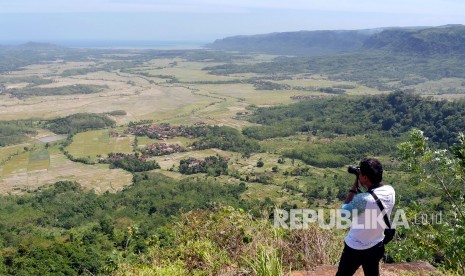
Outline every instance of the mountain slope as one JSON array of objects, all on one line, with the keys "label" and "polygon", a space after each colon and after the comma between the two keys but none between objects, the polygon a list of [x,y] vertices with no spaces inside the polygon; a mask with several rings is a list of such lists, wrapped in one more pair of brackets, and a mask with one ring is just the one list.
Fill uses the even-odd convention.
[{"label": "mountain slope", "polygon": [[379,49],[397,52],[420,54],[465,54],[465,26],[461,25],[446,25],[446,26],[422,29],[389,29],[377,34],[375,34],[365,41],[362,49]]},{"label": "mountain slope", "polygon": [[298,55],[311,56],[331,54],[339,52],[355,50],[361,48],[366,40],[374,33],[381,31],[381,30],[374,29],[372,30],[340,31],[305,31],[293,32],[275,33],[259,35],[226,37],[228,38],[218,39],[205,47],[218,50],[225,50],[249,52],[257,52],[273,54]]},{"label": "mountain slope", "polygon": [[465,54],[465,25],[446,25],[437,27],[382,28],[376,29],[345,31],[308,31],[276,33],[258,35],[229,37],[217,40],[205,47],[218,50],[262,53],[301,56],[319,56],[351,51],[384,50],[382,51],[416,54]]}]

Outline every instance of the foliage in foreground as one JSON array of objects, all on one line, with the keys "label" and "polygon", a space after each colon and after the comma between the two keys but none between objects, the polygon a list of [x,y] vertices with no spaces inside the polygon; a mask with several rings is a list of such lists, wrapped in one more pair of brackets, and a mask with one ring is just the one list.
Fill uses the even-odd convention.
[{"label": "foliage in foreground", "polygon": [[436,202],[429,198],[425,201],[411,204],[406,209],[408,218],[415,227],[408,229],[400,228],[398,247],[391,251],[395,261],[400,261],[418,258],[426,260],[436,265],[464,274],[465,270],[465,151],[465,138],[464,134],[459,134],[459,143],[455,144],[450,150],[435,150],[431,149],[426,138],[421,130],[412,130],[409,141],[400,144],[400,152],[405,167],[411,174],[410,185],[416,186],[423,190],[439,190],[441,197]]},{"label": "foliage in foreground", "polygon": [[123,263],[115,275],[138,275],[142,274],[159,275],[167,271],[173,271],[175,275],[213,275],[226,272],[232,275],[250,274],[255,275],[283,275],[283,270],[308,269],[322,264],[335,263],[339,257],[342,237],[334,235],[333,231],[320,229],[315,224],[308,229],[290,231],[274,228],[269,220],[255,218],[243,210],[229,207],[219,207],[211,211],[192,211],[182,215],[169,231],[170,235],[156,236],[152,247],[134,263]]},{"label": "foliage in foreground", "polygon": [[48,275],[52,274],[65,275],[91,274],[96,275],[107,274],[117,268],[120,261],[132,258],[147,251],[157,233],[163,235],[163,227],[184,210],[212,208],[212,201],[234,206],[246,207],[239,199],[239,195],[243,192],[245,187],[233,184],[225,185],[206,180],[194,178],[178,181],[155,174],[135,174],[134,185],[116,194],[97,195],[92,191],[83,191],[77,183],[67,181],[57,182],[50,188],[28,195],[0,197],[0,271],[0,275]]},{"label": "foliage in foreground", "polygon": [[[324,230],[311,225],[309,230],[290,230],[274,229],[266,215],[263,220],[242,210],[225,207],[212,209],[218,202],[248,210],[267,209],[259,202],[245,202],[239,198],[246,189],[246,185],[226,184],[197,177],[178,181],[152,173],[134,173],[134,185],[116,194],[106,194],[99,196],[91,192],[82,191],[78,184],[70,182],[58,182],[50,189],[44,189],[34,194],[18,196],[0,197],[0,274],[13,275],[56,274],[133,275],[210,275],[224,272],[277,275],[284,270],[307,269],[319,264],[334,264],[339,258],[344,231]],[[460,136],[460,142],[450,150],[437,151],[431,150],[421,132],[414,131],[410,140],[401,145],[405,169],[410,171],[412,178],[408,185],[417,189],[406,190],[404,184],[394,183],[399,196],[398,208],[405,208],[411,229],[400,228],[395,241],[388,246],[388,255],[391,261],[425,260],[435,265],[463,273],[464,245],[463,235],[464,223],[459,213],[464,207],[464,196],[465,138]],[[421,213],[443,211],[444,224],[415,224]],[[345,190],[344,179],[338,180],[337,188]],[[428,192],[433,189],[441,192]],[[419,194],[410,195],[414,191]]]}]

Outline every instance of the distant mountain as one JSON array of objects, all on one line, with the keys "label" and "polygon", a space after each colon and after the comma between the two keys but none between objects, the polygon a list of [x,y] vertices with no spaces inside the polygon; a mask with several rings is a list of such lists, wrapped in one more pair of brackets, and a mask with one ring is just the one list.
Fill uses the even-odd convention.
[{"label": "distant mountain", "polygon": [[13,44],[7,43],[9,44],[0,44],[0,48],[4,49],[19,50],[46,50],[65,49],[63,48],[65,47],[54,44],[49,43],[35,42],[31,41],[26,43],[20,44]]},{"label": "distant mountain", "polygon": [[351,51],[377,49],[398,52],[405,52],[422,54],[451,53],[465,53],[465,25],[446,25],[437,27],[382,28],[346,31],[342,30],[328,31],[307,31],[276,33],[245,36],[235,36],[217,40],[210,44],[206,45],[207,48],[219,50],[262,53],[301,56],[319,56]]},{"label": "distant mountain", "polygon": [[407,28],[390,29],[373,35],[364,42],[363,49],[379,49],[397,52],[421,54],[465,54],[465,26],[461,25],[446,25],[444,26],[420,29],[405,29]]},{"label": "distant mountain", "polygon": [[25,43],[17,46],[16,47],[20,49],[37,50],[51,50],[64,49],[64,47],[57,45],[49,43],[35,42],[30,41],[30,42]]},{"label": "distant mountain", "polygon": [[274,54],[294,55],[305,56],[311,56],[331,54],[339,52],[355,50],[360,48],[364,45],[365,41],[375,33],[382,31],[381,29],[371,29],[373,30],[337,31],[305,31],[276,33],[257,35],[228,37],[223,39],[219,39],[210,44],[206,45],[207,48],[218,50],[225,50],[247,52],[254,52]]}]

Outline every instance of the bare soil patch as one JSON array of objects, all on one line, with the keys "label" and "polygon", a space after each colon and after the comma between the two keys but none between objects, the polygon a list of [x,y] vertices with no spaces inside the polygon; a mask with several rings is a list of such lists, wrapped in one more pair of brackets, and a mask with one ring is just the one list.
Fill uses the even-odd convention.
[{"label": "bare soil patch", "polygon": [[[385,264],[381,264],[381,270],[380,274],[383,276],[410,275],[417,275],[421,276],[432,275],[441,275],[433,266],[428,263],[420,261],[415,262],[405,263]],[[318,266],[315,270],[311,271],[295,271],[289,274],[292,276],[332,276],[336,274],[337,270],[337,266],[326,265],[324,266]],[[361,269],[360,267],[354,275],[359,276],[364,275],[362,267]]]}]

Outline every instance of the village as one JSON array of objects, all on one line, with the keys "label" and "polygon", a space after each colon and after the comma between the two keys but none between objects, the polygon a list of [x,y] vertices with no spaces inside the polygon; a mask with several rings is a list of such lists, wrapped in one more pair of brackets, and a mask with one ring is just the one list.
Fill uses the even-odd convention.
[{"label": "village", "polygon": [[[170,139],[174,137],[178,137],[193,138],[198,137],[198,131],[196,132],[197,129],[195,127],[183,126],[172,126],[169,124],[162,123],[164,124],[154,125],[149,126],[147,125],[137,126],[130,128],[123,133],[130,134],[138,136],[146,136],[150,138],[155,139],[163,140]],[[201,122],[197,122],[193,124],[198,127],[198,126],[205,125],[205,123]]]},{"label": "village", "polygon": [[143,152],[143,157],[160,156],[175,153],[187,151],[187,149],[183,147],[178,144],[170,144],[162,142],[160,143],[155,143],[147,146],[141,149],[142,154]]},{"label": "village", "polygon": [[180,160],[179,171],[180,173],[185,174],[206,173],[212,175],[218,176],[223,174],[228,174],[228,162],[231,158],[224,156],[217,155],[215,156],[207,156],[204,160],[200,160],[196,158],[191,157],[186,159]]}]

